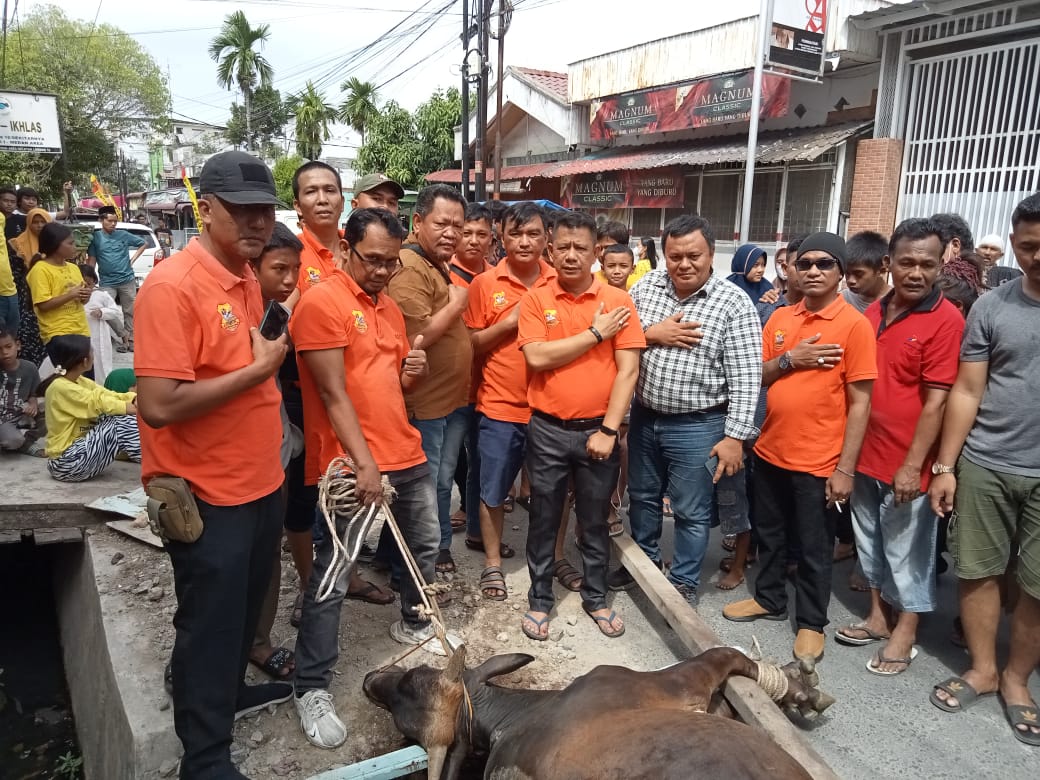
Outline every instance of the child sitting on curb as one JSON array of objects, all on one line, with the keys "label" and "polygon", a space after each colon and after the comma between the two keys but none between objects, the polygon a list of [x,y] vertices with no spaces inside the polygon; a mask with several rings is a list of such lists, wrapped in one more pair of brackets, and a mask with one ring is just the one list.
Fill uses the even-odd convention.
[{"label": "child sitting on curb", "polygon": [[15,333],[0,328],[0,449],[42,456],[43,448],[37,440],[45,435],[36,392],[40,382],[38,370],[32,362],[19,358],[20,345]]},{"label": "child sitting on curb", "polygon": [[50,475],[56,480],[72,482],[89,480],[99,474],[122,452],[133,462],[140,462],[141,452],[137,420],[136,393],[116,393],[105,389],[84,376],[94,363],[89,337],[81,335],[54,336],[48,344],[48,350],[53,359],[55,373],[39,387],[45,395],[48,433],[46,453]]}]

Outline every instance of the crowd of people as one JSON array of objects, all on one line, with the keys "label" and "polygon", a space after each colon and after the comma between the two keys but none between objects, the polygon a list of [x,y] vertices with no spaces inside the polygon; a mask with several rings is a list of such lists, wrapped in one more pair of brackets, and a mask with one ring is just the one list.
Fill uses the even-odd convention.
[{"label": "crowd of people", "polygon": [[[409,232],[398,218],[401,185],[378,173],[360,178],[345,230],[339,172],[322,162],[307,162],[294,173],[293,196],[303,231],[298,236],[274,221],[275,185],[268,167],[244,152],[225,152],[208,160],[199,181],[202,234],[148,276],[137,300],[133,341],[135,386],[106,390],[87,378],[100,348],[85,325],[124,313],[109,294],[94,300],[93,275],[72,265],[60,224],[42,222],[30,277],[33,307],[55,373],[43,383],[20,361],[17,323],[0,331],[0,361],[5,374],[3,447],[29,429],[42,391],[47,412],[46,456],[55,479],[87,479],[118,454],[141,461],[145,488],[160,477],[182,481],[181,497],[160,516],[177,586],[176,639],[167,673],[183,754],[181,778],[241,777],[228,757],[233,721],[270,704],[293,699],[305,737],[318,747],[335,748],[348,737],[329,688],[338,658],[341,601],[401,602],[400,618],[387,627],[395,641],[443,654],[417,589],[388,533],[362,554],[391,575],[388,588],[353,573],[319,589],[334,572],[336,542],[316,510],[318,480],[348,457],[361,505],[380,504],[392,487],[392,508],[409,552],[426,582],[456,569],[453,538],[484,555],[477,589],[490,602],[509,594],[501,561],[518,553],[503,541],[504,518],[518,503],[527,509],[528,608],[519,627],[533,641],[547,640],[555,604],[554,582],[581,594],[582,606],[604,637],[619,638],[626,629],[608,594],[636,584],[625,567],[610,568],[610,536],[628,531],[683,598],[696,608],[710,529],[720,525],[729,550],[717,588],[734,590],[754,563],[753,594],[724,608],[729,621],[785,620],[794,609],[796,659],[823,658],[834,561],[857,556],[856,581],[871,594],[869,614],[834,634],[845,645],[879,644],[867,670],[880,675],[899,675],[913,663],[919,617],[936,609],[936,573],[948,544],[961,586],[959,630],[971,653],[971,668],[934,686],[932,704],[953,713],[998,690],[1017,739],[1038,746],[1040,733],[1026,681],[1040,659],[1039,442],[1023,411],[1040,370],[1040,193],[1014,210],[1009,247],[1023,272],[998,265],[1005,242],[991,234],[977,244],[963,218],[947,214],[904,220],[889,235],[818,233],[797,237],[774,256],[775,283],[765,279],[769,257],[751,243],[737,248],[728,278],[714,272],[713,226],[696,214],[676,217],[634,252],[626,226],[573,211],[549,212],[535,204],[468,204],[455,188],[437,184],[419,191]],[[298,629],[295,651],[270,643],[281,574],[277,553],[284,529],[300,581],[291,621]],[[995,636],[1002,608],[1011,612],[1011,655],[1003,670],[996,665]],[[249,661],[275,678],[270,684],[243,684]],[[660,550],[666,515],[675,527],[670,561]],[[569,532],[575,537],[581,568],[564,555]],[[288,327],[268,332],[272,311],[284,314]],[[463,506],[451,512],[455,484]]]}]

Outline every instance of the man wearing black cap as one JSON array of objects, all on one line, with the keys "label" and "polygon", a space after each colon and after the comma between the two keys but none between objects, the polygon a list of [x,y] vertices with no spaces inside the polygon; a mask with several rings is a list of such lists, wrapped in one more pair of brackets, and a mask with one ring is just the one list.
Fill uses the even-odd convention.
[{"label": "man wearing black cap", "polygon": [[827,609],[831,591],[832,545],[838,513],[845,512],[868,419],[873,381],[877,376],[876,343],[869,323],[837,293],[846,261],[844,240],[832,233],[815,233],[802,242],[792,268],[805,298],[800,303],[779,309],[770,317],[763,332],[763,386],[768,388],[766,418],[754,451],[753,485],[761,571],[755,583],[755,597],[730,604],[722,612],[727,619],[739,622],[787,619],[786,564],[792,541],[800,552],[796,581],[796,618],[798,632],[794,647],[795,658],[819,661],[823,655]]},{"label": "man wearing black cap", "polygon": [[231,765],[230,749],[234,719],[292,697],[292,687],[284,682],[245,687],[243,675],[282,529],[280,396],[273,378],[286,353],[287,336],[269,342],[256,330],[264,313],[260,289],[248,262],[261,254],[274,229],[274,207],[279,206],[272,174],[261,160],[235,150],[210,157],[201,172],[199,211],[205,231],[151,273],[139,293],[135,373],[138,379],[143,481],[146,487],[157,475],[185,479],[203,522],[202,534],[193,542],[166,541],[173,568],[178,605],[174,620],[176,636],[171,663],[175,728],[184,748],[179,778],[227,780],[245,777]]}]

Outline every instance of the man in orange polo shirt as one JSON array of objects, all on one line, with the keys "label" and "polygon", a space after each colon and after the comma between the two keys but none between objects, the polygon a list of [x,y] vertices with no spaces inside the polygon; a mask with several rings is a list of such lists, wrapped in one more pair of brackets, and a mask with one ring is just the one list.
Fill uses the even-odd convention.
[{"label": "man in orange polo shirt", "polygon": [[548,239],[543,213],[537,203],[521,202],[510,207],[505,214],[503,238],[506,254],[505,259],[490,271],[475,278],[470,286],[468,304],[464,319],[471,332],[475,353],[482,362],[477,396],[478,428],[478,448],[480,455],[481,536],[485,552],[485,567],[480,578],[480,589],[485,598],[504,601],[507,595],[502,568],[501,544],[505,500],[523,462],[530,411],[527,399],[527,365],[516,344],[521,299],[529,289],[544,287],[556,278],[556,272],[541,259]]},{"label": "man in orange polo shirt", "polygon": [[541,641],[549,636],[549,615],[554,605],[552,586],[555,545],[570,481],[573,477],[577,518],[581,531],[579,545],[585,567],[581,590],[583,607],[606,637],[622,636],[625,624],[606,604],[606,575],[610,557],[607,519],[620,465],[617,443],[618,430],[632,399],[638,372],[639,353],[647,345],[629,294],[598,282],[591,269],[596,257],[596,222],[587,213],[567,212],[556,221],[550,250],[558,279],[529,291],[520,302],[517,343],[523,352],[529,375],[527,399],[532,415],[528,428],[526,462],[532,488],[527,550],[531,587],[528,595],[530,611],[522,618],[522,629],[529,638]]},{"label": "man in orange polo shirt", "polygon": [[376,172],[368,174],[360,178],[355,184],[355,196],[351,202],[351,209],[368,208],[383,208],[398,216],[400,199],[404,197],[405,191],[401,185],[383,173]]},{"label": "man in orange polo shirt", "polygon": [[[293,206],[300,218],[301,226],[300,238],[305,247],[301,255],[301,270],[298,282],[300,292],[308,290],[328,278],[339,265],[337,254],[341,233],[339,226],[344,206],[341,179],[338,171],[327,164],[319,161],[310,161],[300,166],[294,174],[292,183],[294,200]],[[291,308],[295,306],[298,296],[294,296],[286,303]]]},{"label": "man in orange polo shirt", "polygon": [[787,619],[786,563],[792,541],[800,553],[795,587],[798,634],[793,648],[796,659],[822,659],[833,558],[832,546],[838,513],[846,510],[869,415],[873,380],[877,377],[876,344],[869,322],[839,295],[838,287],[845,270],[845,241],[831,233],[815,233],[804,240],[792,265],[805,298],[797,305],[780,308],[770,317],[763,331],[763,386],[768,388],[766,417],[755,450],[753,477],[756,528],[759,538],[760,572],[755,585],[755,598],[729,604],[722,612],[727,619],[739,622]]},{"label": "man in orange polo shirt", "polygon": [[[358,209],[348,219],[344,239],[345,271],[339,271],[302,298],[290,321],[290,330],[301,360],[301,380],[309,439],[318,441],[318,468],[323,472],[334,458],[345,453],[354,461],[360,500],[367,505],[381,500],[381,475],[387,475],[396,492],[392,511],[426,582],[433,581],[438,537],[435,491],[419,433],[408,421],[404,397],[429,373],[420,335],[409,348],[403,314],[383,289],[400,267],[399,253],[405,230],[391,213],[382,209]],[[305,737],[319,747],[334,748],[346,739],[346,728],[337,715],[329,688],[338,656],[341,605],[347,589],[337,580],[330,598],[320,603],[315,600],[316,588],[332,564],[333,542],[327,535],[318,545],[311,579],[306,592],[296,648],[296,703]],[[402,619],[391,626],[390,634],[398,642],[423,645],[429,651],[443,653],[438,643],[428,642],[434,636],[429,620],[418,616],[420,596],[410,576],[402,577]]]},{"label": "man in orange polo shirt", "polygon": [[205,231],[149,275],[137,300],[135,371],[138,380],[143,483],[161,474],[187,480],[205,527],[195,543],[168,541],[178,603],[174,619],[176,635],[171,664],[175,728],[184,748],[180,778],[243,778],[229,760],[234,719],[290,697],[293,689],[286,682],[245,687],[243,676],[282,529],[280,396],[273,378],[287,351],[286,335],[269,342],[256,331],[263,315],[261,292],[249,261],[260,255],[272,234],[277,200],[273,175],[260,159],[233,150],[210,157],[201,171],[199,210]]}]

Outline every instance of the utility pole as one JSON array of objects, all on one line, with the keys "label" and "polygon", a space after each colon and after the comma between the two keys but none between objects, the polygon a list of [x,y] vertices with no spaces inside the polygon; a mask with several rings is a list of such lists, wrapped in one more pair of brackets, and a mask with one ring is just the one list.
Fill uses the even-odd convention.
[{"label": "utility pole", "polygon": [[761,0],[759,16],[758,43],[754,69],[752,98],[750,110],[746,163],[739,236],[741,244],[748,242],[749,236],[755,166],[756,161],[758,130],[759,125],[763,74],[767,43],[771,20],[772,3],[768,0]]},{"label": "utility pole", "polygon": [[470,197],[469,167],[469,121],[470,117],[469,106],[469,85],[470,81],[469,64],[470,25],[469,10],[469,0],[462,0],[462,20],[463,28],[462,39],[464,54],[461,71],[462,75],[461,105],[462,113],[461,144],[461,185],[463,197],[468,201]]},{"label": "utility pole", "polygon": [[480,56],[480,76],[478,84],[478,95],[476,141],[474,168],[475,178],[475,201],[487,201],[486,170],[487,103],[488,97],[490,8],[493,0],[476,0],[479,4],[478,45]]},{"label": "utility pole", "polygon": [[0,62],[0,88],[6,87],[6,61],[7,43],[8,21],[8,0],[4,0],[3,7],[2,36],[2,62]]},{"label": "utility pole", "polygon": [[504,39],[510,20],[506,17],[507,12],[511,16],[512,6],[509,0],[498,0],[497,28],[498,60],[496,91],[496,131],[495,136],[493,197],[497,200],[501,200],[501,179],[502,157],[501,147],[502,139],[503,81],[504,71]]}]

